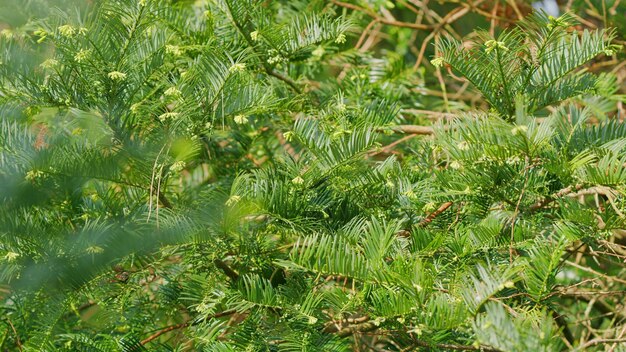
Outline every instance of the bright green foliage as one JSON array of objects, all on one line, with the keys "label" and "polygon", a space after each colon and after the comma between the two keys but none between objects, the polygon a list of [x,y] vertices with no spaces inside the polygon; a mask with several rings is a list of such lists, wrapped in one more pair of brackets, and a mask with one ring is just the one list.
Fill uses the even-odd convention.
[{"label": "bright green foliage", "polygon": [[492,108],[506,119],[515,115],[516,103],[519,98],[530,114],[538,110],[585,92],[594,91],[601,81],[593,75],[576,69],[601,54],[613,55],[619,48],[609,43],[614,35],[612,31],[606,30],[574,32],[570,33],[568,29],[575,18],[566,14],[557,18],[538,12],[522,21],[513,29],[502,32],[497,38],[492,38],[487,32],[480,32],[469,49],[464,48],[464,44],[451,38],[442,40],[438,48],[442,52],[439,64],[446,63],[465,77],[481,92]]},{"label": "bright green foliage", "polygon": [[[626,124],[610,116],[623,99],[617,73],[586,73],[583,64],[619,53],[610,30],[572,31],[574,15],[551,18],[539,11],[493,38],[482,32],[469,50],[453,37],[441,40],[433,64],[449,66],[472,83],[496,113],[470,110],[466,102],[415,94],[418,89],[439,89],[432,79],[440,70],[430,65],[413,69],[412,55],[354,48],[366,24],[353,6],[369,16],[390,13],[393,3],[372,1],[348,7],[321,1],[215,0],[208,1],[107,0],[14,23],[0,40],[0,309],[0,350],[38,351],[401,351],[416,350],[557,351],[575,348],[603,350],[620,341],[626,318],[619,303],[626,286],[623,277],[626,171]],[[409,116],[420,108],[440,109],[458,108],[453,119],[434,124],[432,137],[412,138],[405,147],[396,145],[398,130],[422,120]],[[413,28],[400,26],[379,40],[397,41],[399,52]],[[393,13],[404,16],[408,4]]]}]

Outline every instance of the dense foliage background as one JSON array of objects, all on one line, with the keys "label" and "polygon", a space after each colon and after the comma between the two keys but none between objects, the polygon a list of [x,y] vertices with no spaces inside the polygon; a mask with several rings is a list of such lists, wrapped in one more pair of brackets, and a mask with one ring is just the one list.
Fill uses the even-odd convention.
[{"label": "dense foliage background", "polygon": [[106,0],[98,1],[0,0],[0,351],[436,351],[459,350],[503,351],[626,350],[626,168],[625,81],[626,2],[615,0],[575,0],[559,3],[561,16],[535,11],[526,1],[331,0]]}]

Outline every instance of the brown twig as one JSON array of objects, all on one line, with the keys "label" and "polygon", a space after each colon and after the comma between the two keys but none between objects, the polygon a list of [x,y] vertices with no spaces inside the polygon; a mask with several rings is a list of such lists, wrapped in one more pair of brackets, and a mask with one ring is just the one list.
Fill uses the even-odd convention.
[{"label": "brown twig", "polygon": [[434,26],[415,23],[396,21],[398,20],[391,20],[381,16],[374,12],[368,9],[355,5],[336,0],[331,1],[336,5],[347,8],[364,13],[365,14],[381,23],[393,26],[399,27],[410,28],[418,30],[425,30],[434,28]]},{"label": "brown twig", "polygon": [[354,318],[349,318],[343,319],[339,322],[332,320],[330,322],[326,323],[324,328],[321,332],[328,333],[336,333],[342,330],[342,323],[345,323],[353,325],[360,325],[369,321],[370,317],[366,315]]},{"label": "brown twig", "polygon": [[218,268],[223,271],[225,275],[229,277],[231,280],[236,281],[239,279],[239,274],[232,269],[225,262],[220,259],[214,259],[214,265]]},{"label": "brown twig", "polygon": [[[481,95],[459,92],[448,94],[446,93],[448,98],[451,100],[456,100],[473,101],[479,99]],[[417,87],[410,89],[414,92],[419,94],[428,95],[444,98],[444,94],[442,91],[431,89],[420,87]]]},{"label": "brown twig", "polygon": [[626,280],[624,280],[614,276],[607,275],[587,267],[582,266],[570,261],[565,261],[565,263],[578,269],[587,272],[601,277],[609,281],[613,281],[618,282],[624,284],[626,284]]},{"label": "brown twig", "polygon": [[160,330],[155,333],[147,338],[141,341],[141,345],[144,345],[164,334],[171,331],[179,329],[185,328],[191,325],[189,322],[185,322],[167,327]]},{"label": "brown twig", "polygon": [[294,80],[284,75],[279,73],[268,67],[265,67],[266,72],[270,75],[282,81],[290,86],[296,93],[301,94],[302,94],[302,90],[301,89]]},{"label": "brown twig", "polygon": [[380,22],[376,19],[374,19],[366,26],[356,45],[355,44],[355,49],[357,49],[361,47],[365,39],[372,28],[375,25]]},{"label": "brown twig", "polygon": [[291,145],[284,137],[283,135],[280,131],[276,131],[275,135],[283,148],[294,160],[298,160],[299,159],[299,155],[298,154]]},{"label": "brown twig", "polygon": [[605,338],[607,339],[601,338],[597,338],[599,339],[594,339],[587,342],[581,345],[573,351],[582,351],[589,347],[601,344],[615,343],[619,343],[626,342],[626,338],[613,339]]},{"label": "brown twig", "polygon": [[403,109],[399,112],[402,114],[422,115],[426,115],[427,118],[432,119],[438,120],[443,119],[452,119],[456,117],[456,114],[436,111],[416,109]]},{"label": "brown twig", "polygon": [[415,64],[414,63],[413,69],[415,69],[419,68],[421,64],[424,57],[427,46],[434,37],[436,32],[432,31],[434,32],[429,33],[423,41],[421,46],[420,47]]},{"label": "brown twig", "polygon": [[626,291],[565,291],[561,292],[562,295],[573,296],[611,296],[611,295],[626,296]]},{"label": "brown twig", "polygon": [[427,225],[432,222],[435,218],[446,210],[453,205],[453,202],[444,202],[438,209],[431,213],[425,218],[418,223],[418,226],[422,227]]},{"label": "brown twig", "polygon": [[190,326],[199,324],[201,322],[222,317],[231,315],[237,312],[233,309],[219,312],[209,316],[205,319],[200,321],[179,323],[162,329],[151,335],[147,338],[141,341],[140,344],[144,345],[154,340],[160,336],[168,332],[175,330],[186,328]]},{"label": "brown twig", "polygon": [[556,200],[569,194],[575,191],[582,189],[583,185],[578,183],[577,185],[567,187],[558,191],[558,192],[551,196],[549,196],[538,202],[530,206],[529,209],[532,212],[536,211],[548,205]]},{"label": "brown twig", "polygon": [[381,128],[377,130],[384,131],[385,129],[389,129],[393,131],[393,132],[410,134],[421,135],[430,135],[434,134],[434,130],[431,126],[408,125],[397,125],[393,126],[390,126],[386,128]]},{"label": "brown twig", "polygon": [[22,345],[20,340],[19,335],[16,330],[10,319],[7,316],[7,321],[9,324],[16,337],[16,343],[20,351],[23,351]]},{"label": "brown twig", "polygon": [[343,328],[337,332],[337,336],[342,337],[347,337],[353,335],[354,333],[361,332],[369,332],[378,329],[379,325],[374,322],[366,322],[366,323],[355,325],[348,326]]},{"label": "brown twig", "polygon": [[[623,336],[626,332],[626,325],[624,325],[616,339],[622,339]],[[614,351],[617,346],[617,343],[619,342],[615,342],[611,347],[608,352],[614,352]]]},{"label": "brown twig", "polygon": [[159,200],[163,206],[164,207],[170,209],[173,207],[171,203],[165,195],[161,192],[159,192],[158,197]]},{"label": "brown twig", "polygon": [[395,146],[404,142],[417,136],[417,134],[410,134],[408,135],[403,137],[393,142],[386,146],[381,148],[380,150],[376,150],[368,154],[369,157],[377,155],[383,153],[389,153]]}]

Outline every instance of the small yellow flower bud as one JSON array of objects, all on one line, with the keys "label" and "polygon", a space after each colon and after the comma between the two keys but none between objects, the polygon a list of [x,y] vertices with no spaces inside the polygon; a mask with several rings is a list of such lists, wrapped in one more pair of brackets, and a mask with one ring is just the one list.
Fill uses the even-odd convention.
[{"label": "small yellow flower bud", "polygon": [[177,112],[167,112],[162,114],[157,118],[162,122],[163,122],[169,119],[173,119],[179,116],[179,113]]},{"label": "small yellow flower bud", "polygon": [[244,63],[235,63],[229,68],[229,72],[231,72],[231,73],[244,71],[246,67],[246,64]]},{"label": "small yellow flower bud", "polygon": [[57,60],[53,59],[47,59],[41,64],[40,65],[42,68],[47,69],[52,69],[56,67],[59,63]]},{"label": "small yellow flower bud", "polygon": [[241,199],[241,197],[237,195],[231,195],[226,202],[226,206],[232,206],[239,202]]},{"label": "small yellow flower bud", "polygon": [[104,250],[102,247],[93,245],[95,246],[90,246],[86,248],[86,252],[90,254],[99,254],[104,252]]},{"label": "small yellow flower bud", "polygon": [[77,53],[75,54],[74,59],[76,62],[80,63],[86,60],[88,57],[90,53],[90,51],[88,50],[82,49]]},{"label": "small yellow flower bud", "polygon": [[242,115],[236,115],[234,118],[235,123],[238,124],[244,124],[248,123],[248,120],[246,116]]},{"label": "small yellow flower bud", "polygon": [[617,45],[614,44],[610,45],[604,50],[604,54],[607,56],[611,56],[622,50],[622,46],[621,45]]},{"label": "small yellow flower bud", "polygon": [[413,190],[410,189],[408,190],[403,193],[407,198],[411,199],[415,199],[417,197]]},{"label": "small yellow flower bud", "polygon": [[313,56],[317,58],[321,58],[324,54],[325,53],[325,49],[321,46],[318,46],[312,53]]},{"label": "small yellow flower bud", "polygon": [[171,54],[175,56],[180,56],[182,53],[182,51],[179,46],[171,45],[166,45],[165,47],[165,51],[167,54]]},{"label": "small yellow flower bud", "polygon": [[459,169],[463,166],[457,161],[453,161],[448,165],[453,169]]},{"label": "small yellow flower bud", "polygon": [[165,96],[172,97],[179,97],[181,96],[181,92],[175,87],[169,87],[164,93]]},{"label": "small yellow flower bud", "polygon": [[547,26],[548,30],[552,30],[558,27],[568,27],[570,24],[561,17],[557,18],[553,17],[554,16],[549,16],[548,18],[549,22]]},{"label": "small yellow flower bud", "polygon": [[25,179],[32,182],[39,178],[43,177],[44,175],[44,173],[42,171],[38,170],[31,170],[27,172],[25,176]]},{"label": "small yellow flower bud", "polygon": [[493,40],[489,40],[484,43],[486,47],[485,51],[488,53],[494,50],[498,50],[506,51],[510,50],[506,47],[504,42]]},{"label": "small yellow flower bud", "polygon": [[177,161],[170,166],[169,170],[173,173],[177,173],[181,171],[186,167],[186,163],[183,161]]},{"label": "small yellow flower bud", "polygon": [[441,57],[438,57],[430,61],[433,66],[437,67],[441,67],[445,64],[445,60]]},{"label": "small yellow flower bud", "polygon": [[107,74],[110,79],[118,81],[123,81],[127,76],[126,74],[118,71],[112,71]]},{"label": "small yellow flower bud", "polygon": [[512,130],[511,128],[511,132],[513,135],[524,134],[527,132],[528,128],[527,126],[523,125],[517,125],[519,126],[515,126]]},{"label": "small yellow flower bud", "polygon": [[69,25],[64,25],[57,28],[60,34],[65,37],[71,37],[75,35],[77,31],[73,26]]},{"label": "small yellow flower bud", "polygon": [[2,29],[4,30],[0,31],[0,35],[5,37],[5,38],[9,39],[13,38],[14,32],[9,29]]},{"label": "small yellow flower bud", "polygon": [[469,149],[469,144],[465,141],[461,141],[458,145],[457,143],[457,148],[460,150],[465,151]]},{"label": "small yellow flower bud", "polygon": [[20,256],[19,253],[14,252],[10,251],[9,252],[8,251],[4,257],[5,261],[9,262],[13,262],[14,261]]},{"label": "small yellow flower bud", "polygon": [[32,32],[36,35],[40,37],[37,41],[37,43],[40,43],[44,41],[47,37],[48,33],[43,29],[39,29]]},{"label": "small yellow flower bud", "polygon": [[273,64],[280,63],[284,61],[286,61],[286,59],[280,55],[276,55],[272,57],[271,56],[268,60],[267,58],[267,63],[269,64]]}]

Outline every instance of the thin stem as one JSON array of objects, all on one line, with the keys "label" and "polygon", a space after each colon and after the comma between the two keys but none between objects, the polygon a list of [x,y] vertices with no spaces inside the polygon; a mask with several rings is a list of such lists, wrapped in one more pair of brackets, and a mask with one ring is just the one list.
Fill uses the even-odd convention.
[{"label": "thin stem", "polygon": [[146,6],[141,6],[140,10],[137,16],[129,33],[128,39],[126,41],[120,55],[115,67],[115,71],[119,69],[122,62],[124,60],[131,42],[133,39],[143,15],[145,7]]},{"label": "thin stem", "polygon": [[7,321],[15,335],[16,339],[16,343],[20,351],[24,351],[23,350],[21,342],[19,335],[10,319],[7,316]]},{"label": "thin stem", "polygon": [[356,5],[351,4],[336,0],[331,1],[336,5],[347,8],[357,11],[361,12],[376,20],[377,20],[381,23],[398,27],[411,28],[411,29],[424,30],[430,29],[435,27],[432,25],[426,25],[417,23],[403,22],[394,20],[390,20],[377,14],[371,10],[360,7]]},{"label": "thin stem", "polygon": [[187,327],[199,324],[200,322],[204,322],[209,320],[231,315],[237,312],[233,309],[220,312],[216,313],[210,316],[205,319],[198,321],[190,322],[186,322],[169,326],[162,329],[153,334],[140,342],[141,345],[145,345],[150,342],[156,339],[160,336],[166,333],[179,329],[187,328]]},{"label": "thin stem", "polygon": [[510,246],[509,248],[510,260],[511,264],[513,262],[514,248],[514,243],[515,227],[517,219],[519,213],[520,205],[524,196],[526,189],[528,185],[529,178],[529,174],[528,157],[526,161],[525,173],[524,177],[525,177],[523,186],[515,208],[513,216],[511,220]]},{"label": "thin stem", "polygon": [[[290,86],[297,94],[302,94],[302,90],[291,78],[274,71],[265,61],[261,60],[261,63],[266,73],[284,82]],[[229,2],[225,1],[229,14],[230,19],[233,24],[237,30],[244,38],[248,45],[255,53],[260,55],[260,53],[258,52],[254,43],[247,32],[235,18],[233,15],[231,7]]]},{"label": "thin stem", "polygon": [[506,106],[507,112],[506,110],[507,117],[513,114],[515,110],[514,103],[513,105],[508,85],[507,84],[507,79],[509,79],[504,72],[503,67],[502,59],[501,57],[500,48],[496,46],[495,50],[496,52],[496,58],[497,62],[504,93],[505,98],[506,102]]},{"label": "thin stem", "polygon": [[[537,60],[538,60],[542,57],[547,46],[552,36],[555,32],[556,27],[552,27],[554,28],[551,28],[548,34],[545,38],[540,47],[537,53]],[[527,87],[530,81],[530,80],[540,66],[541,64],[540,62],[538,66],[532,65],[532,63],[531,62],[531,67],[523,81],[522,87]],[[531,56],[531,60],[532,62],[532,58]]]}]

